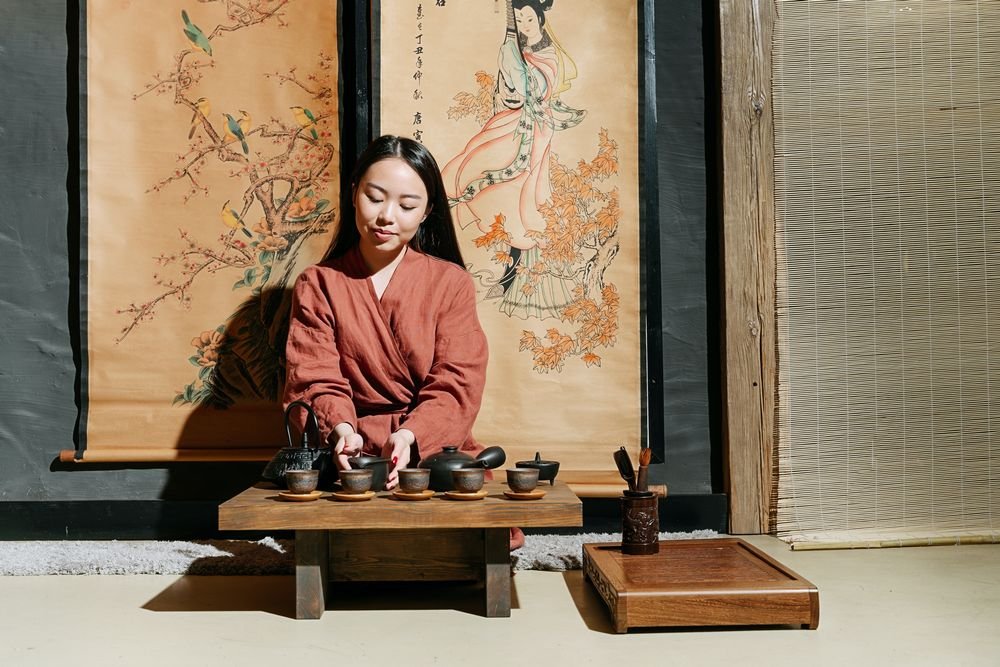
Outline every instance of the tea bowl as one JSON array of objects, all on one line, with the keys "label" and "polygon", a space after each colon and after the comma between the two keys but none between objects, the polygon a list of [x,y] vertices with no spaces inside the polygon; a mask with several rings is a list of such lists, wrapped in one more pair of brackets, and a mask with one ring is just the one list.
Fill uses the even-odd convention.
[{"label": "tea bowl", "polygon": [[455,491],[462,493],[474,493],[481,490],[485,481],[485,468],[460,468],[451,471],[452,480]]},{"label": "tea bowl", "polygon": [[306,494],[316,490],[319,482],[319,470],[311,469],[307,470],[287,470],[284,475],[287,488],[291,493],[298,494]]},{"label": "tea bowl", "polygon": [[538,486],[540,471],[536,468],[528,468],[514,467],[506,470],[507,480],[508,485],[513,492],[520,493],[527,493],[532,491]]},{"label": "tea bowl", "polygon": [[398,471],[399,487],[400,491],[404,493],[419,493],[428,489],[430,481],[430,469],[422,468],[403,468]]},{"label": "tea bowl", "polygon": [[370,469],[351,469],[338,471],[342,489],[344,493],[355,494],[364,493],[371,489],[373,478],[373,471]]}]

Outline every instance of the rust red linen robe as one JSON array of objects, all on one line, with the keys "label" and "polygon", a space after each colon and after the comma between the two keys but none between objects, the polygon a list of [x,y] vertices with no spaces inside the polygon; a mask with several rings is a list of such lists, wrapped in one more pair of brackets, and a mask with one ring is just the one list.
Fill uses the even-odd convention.
[{"label": "rust red linen robe", "polygon": [[482,449],[470,432],[481,405],[488,353],[487,342],[478,319],[472,276],[458,266],[408,248],[379,301],[358,248],[343,256],[306,269],[296,281],[287,346],[287,370],[284,403],[302,399],[315,409],[323,439],[335,445],[334,426],[347,421],[364,437],[364,452],[378,454],[391,432],[404,427],[414,433],[420,459],[436,453],[445,445],[455,445],[473,453]]}]

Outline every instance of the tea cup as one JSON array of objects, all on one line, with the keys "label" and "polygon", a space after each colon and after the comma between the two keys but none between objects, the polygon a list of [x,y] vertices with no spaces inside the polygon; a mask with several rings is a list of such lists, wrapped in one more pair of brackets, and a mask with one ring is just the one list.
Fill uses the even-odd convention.
[{"label": "tea cup", "polygon": [[453,485],[456,491],[463,493],[474,493],[481,490],[485,481],[485,468],[460,468],[451,471]]},{"label": "tea cup", "polygon": [[367,492],[371,489],[373,478],[373,471],[370,469],[350,469],[348,470],[341,470],[338,474],[343,492],[350,494],[359,494]]},{"label": "tea cup", "polygon": [[398,471],[399,478],[399,488],[402,493],[419,493],[428,489],[430,481],[430,469],[424,468],[403,468]]},{"label": "tea cup", "polygon": [[528,493],[534,490],[538,484],[540,471],[536,468],[526,468],[514,467],[506,470],[507,480],[508,485],[513,492],[518,493]]},{"label": "tea cup", "polygon": [[319,470],[310,469],[308,470],[287,470],[284,475],[287,488],[291,493],[298,494],[305,494],[313,492],[317,488],[319,480]]}]

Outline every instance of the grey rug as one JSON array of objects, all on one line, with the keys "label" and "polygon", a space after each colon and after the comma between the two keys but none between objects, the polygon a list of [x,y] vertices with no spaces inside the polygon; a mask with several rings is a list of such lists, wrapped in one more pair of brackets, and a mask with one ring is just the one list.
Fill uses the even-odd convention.
[{"label": "grey rug", "polygon": [[[0,542],[0,576],[177,574],[204,575],[288,575],[293,573],[294,543],[289,540],[278,540],[268,537],[256,542],[240,540],[174,541],[22,541]],[[620,534],[606,533],[587,533],[575,535],[528,535],[524,548],[512,553],[512,566],[518,570],[538,570],[561,571],[581,568],[582,543],[611,542],[620,540]],[[660,540],[717,537],[716,531],[702,530],[689,533],[661,533]]]}]

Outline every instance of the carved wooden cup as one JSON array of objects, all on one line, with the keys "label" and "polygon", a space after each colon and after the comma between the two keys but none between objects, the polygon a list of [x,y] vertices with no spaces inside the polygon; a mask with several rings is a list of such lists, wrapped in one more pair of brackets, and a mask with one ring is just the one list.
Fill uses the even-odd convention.
[{"label": "carved wooden cup", "polygon": [[659,549],[658,537],[659,532],[658,513],[658,496],[651,492],[632,492],[626,491],[621,499],[622,517],[622,553],[633,555],[646,555],[658,553]]}]

